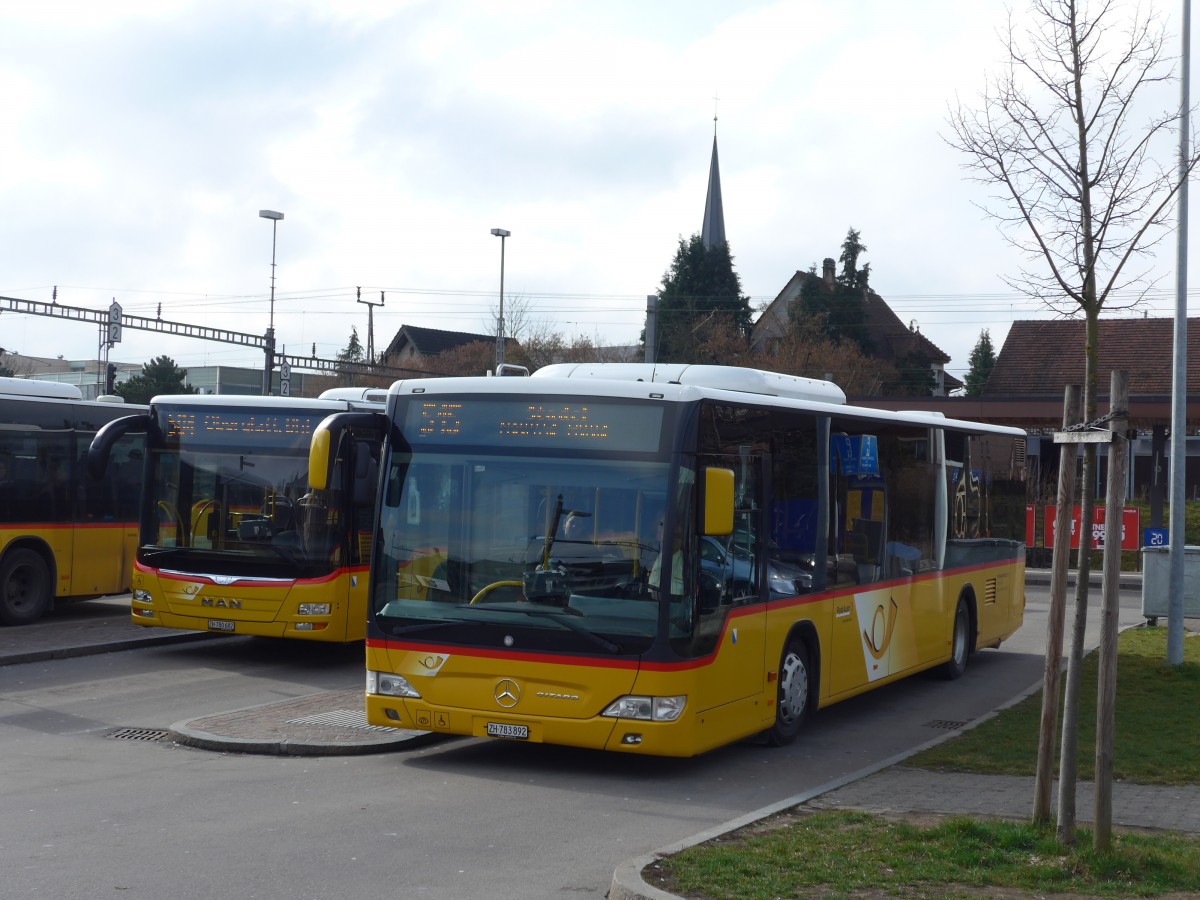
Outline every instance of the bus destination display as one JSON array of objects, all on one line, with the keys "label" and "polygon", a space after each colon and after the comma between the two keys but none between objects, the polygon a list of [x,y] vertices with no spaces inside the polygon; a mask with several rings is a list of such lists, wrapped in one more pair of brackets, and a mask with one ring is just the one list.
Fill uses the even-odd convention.
[{"label": "bus destination display", "polygon": [[219,445],[248,441],[276,446],[289,446],[307,444],[317,424],[325,417],[326,413],[307,413],[299,411],[275,412],[261,410],[217,409],[193,409],[185,410],[167,408],[158,410],[160,427],[167,443]]},{"label": "bus destination display", "polygon": [[406,418],[404,432],[410,442],[536,447],[572,446],[613,451],[654,452],[658,450],[663,418],[662,407],[645,405],[550,400],[440,399],[412,400]]}]

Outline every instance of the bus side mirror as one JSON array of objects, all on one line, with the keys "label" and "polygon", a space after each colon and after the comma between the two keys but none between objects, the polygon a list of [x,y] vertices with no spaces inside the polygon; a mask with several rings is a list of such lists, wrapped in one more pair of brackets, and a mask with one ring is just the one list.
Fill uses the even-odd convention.
[{"label": "bus side mirror", "polygon": [[317,490],[324,490],[328,488],[330,459],[331,431],[322,424],[314,431],[310,446],[308,470],[308,481],[311,488]]},{"label": "bus side mirror", "polygon": [[717,468],[704,468],[704,502],[703,533],[707,535],[729,535],[733,530],[734,494],[734,474],[731,469]]}]

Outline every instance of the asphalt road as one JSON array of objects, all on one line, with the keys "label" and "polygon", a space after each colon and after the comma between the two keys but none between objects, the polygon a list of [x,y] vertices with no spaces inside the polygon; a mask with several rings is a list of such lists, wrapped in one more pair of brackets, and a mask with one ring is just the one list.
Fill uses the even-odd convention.
[{"label": "asphalt road", "polygon": [[[692,760],[644,759],[541,746],[457,738],[408,752],[370,756],[294,758],[211,753],[152,739],[158,731],[181,719],[362,684],[361,646],[333,647],[239,638],[147,647],[117,653],[45,660],[0,668],[0,862],[4,897],[153,897],[338,898],[355,894],[445,898],[604,896],[618,863],[889,758],[994,708],[1041,680],[1048,596],[1044,588],[1030,587],[1025,627],[1001,649],[980,652],[957,683],[919,676],[818,713],[797,745],[777,750],[747,742]],[[1130,590],[1122,594],[1122,622],[1139,621],[1140,597]],[[1089,644],[1096,642],[1099,591],[1093,591]]]}]

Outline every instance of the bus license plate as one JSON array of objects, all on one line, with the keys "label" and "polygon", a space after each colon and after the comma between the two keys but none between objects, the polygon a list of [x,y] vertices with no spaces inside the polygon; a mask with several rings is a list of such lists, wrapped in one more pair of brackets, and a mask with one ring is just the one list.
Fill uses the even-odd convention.
[{"label": "bus license plate", "polygon": [[494,723],[488,722],[486,728],[486,732],[488,736],[512,739],[527,740],[529,736],[529,730],[528,726],[502,723]]},{"label": "bus license plate", "polygon": [[209,630],[225,632],[234,632],[235,628],[235,622],[228,620],[215,620],[209,619],[208,624]]}]

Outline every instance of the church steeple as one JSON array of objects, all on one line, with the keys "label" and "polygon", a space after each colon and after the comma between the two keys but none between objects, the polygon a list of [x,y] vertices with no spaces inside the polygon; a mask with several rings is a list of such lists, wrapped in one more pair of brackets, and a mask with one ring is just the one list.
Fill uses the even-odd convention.
[{"label": "church steeple", "polygon": [[712,249],[724,244],[726,240],[719,172],[716,127],[717,118],[714,114],[714,136],[707,195],[701,234],[702,243],[706,249]]}]

